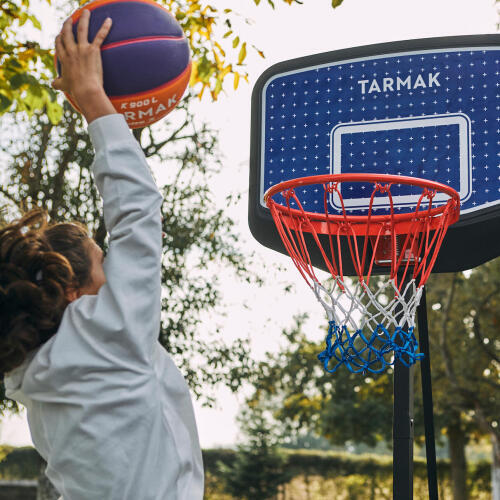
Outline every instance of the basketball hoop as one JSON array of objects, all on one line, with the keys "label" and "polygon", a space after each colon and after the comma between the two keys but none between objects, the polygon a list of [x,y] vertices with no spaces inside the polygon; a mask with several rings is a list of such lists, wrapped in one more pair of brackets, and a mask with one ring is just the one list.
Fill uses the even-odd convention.
[{"label": "basketball hoop", "polygon": [[[284,246],[298,270],[325,309],[329,323],[325,349],[318,357],[328,372],[335,372],[342,363],[353,373],[369,371],[378,374],[398,359],[408,367],[422,357],[418,352],[418,343],[414,335],[415,313],[425,284],[431,272],[449,225],[459,220],[460,198],[454,188],[429,180],[394,175],[372,174],[331,174],[293,179],[273,186],[265,194],[264,199],[271,213]],[[305,210],[299,198],[299,190],[312,187],[317,191],[325,212],[315,213]],[[364,207],[349,207],[342,194],[355,185],[368,193]],[[308,248],[316,246],[330,275],[322,281],[313,266]],[[395,204],[391,190],[393,185],[408,186],[409,209],[401,208],[401,203]],[[343,259],[352,259],[358,279],[351,284],[343,274]],[[388,277],[370,285],[371,273],[382,266],[388,270]]]}]

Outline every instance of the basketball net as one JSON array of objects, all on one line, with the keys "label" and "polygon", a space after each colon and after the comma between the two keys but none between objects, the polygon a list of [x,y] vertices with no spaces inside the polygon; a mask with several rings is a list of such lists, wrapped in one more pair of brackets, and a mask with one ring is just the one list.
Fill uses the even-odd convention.
[{"label": "basketball net", "polygon": [[[325,310],[329,323],[325,350],[317,356],[327,371],[334,372],[343,364],[353,373],[366,372],[379,373],[398,360],[409,367],[424,355],[418,352],[418,343],[414,334],[416,310],[419,304],[424,285],[430,274],[449,225],[457,221],[459,216],[460,199],[458,193],[448,186],[431,181],[407,177],[377,174],[335,174],[296,179],[278,184],[266,192],[265,199],[283,243],[294,264]],[[342,193],[354,183],[362,183],[364,187],[371,186],[371,197],[362,215],[347,209]],[[322,193],[324,213],[306,212],[298,196],[299,188],[314,186]],[[414,207],[412,212],[396,213],[391,187],[404,184],[411,186]],[[313,266],[310,251],[318,252],[329,274],[322,280]],[[344,275],[342,263],[351,260],[357,276],[351,280]],[[380,270],[381,266],[386,268],[387,276],[371,276],[374,269]],[[339,210],[332,208],[332,198]]]}]

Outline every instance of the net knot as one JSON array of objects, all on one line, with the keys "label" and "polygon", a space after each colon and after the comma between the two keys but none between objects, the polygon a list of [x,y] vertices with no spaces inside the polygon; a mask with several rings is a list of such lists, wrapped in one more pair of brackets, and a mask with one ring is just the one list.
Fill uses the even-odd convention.
[{"label": "net knot", "polygon": [[384,194],[390,193],[391,184],[390,183],[386,184],[382,184],[376,181],[374,190]]},{"label": "net knot", "polygon": [[343,221],[339,223],[338,222],[339,231],[340,229],[340,234],[349,234],[352,226],[351,225],[348,221]]},{"label": "net knot", "polygon": [[335,192],[338,192],[338,182],[333,182],[324,185],[324,188],[327,193],[332,194]]},{"label": "net knot", "polygon": [[432,189],[426,188],[424,188],[423,193],[423,197],[427,198],[430,201],[432,201],[436,194],[436,191]]},{"label": "net knot", "polygon": [[309,220],[305,217],[299,217],[297,220],[299,225],[302,229],[303,230],[308,230],[311,226],[311,224]]}]

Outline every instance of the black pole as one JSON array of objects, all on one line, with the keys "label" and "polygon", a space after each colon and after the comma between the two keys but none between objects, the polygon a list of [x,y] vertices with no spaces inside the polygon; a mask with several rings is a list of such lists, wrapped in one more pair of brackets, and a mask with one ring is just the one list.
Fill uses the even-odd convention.
[{"label": "black pole", "polygon": [[422,387],[424,419],[426,450],[427,471],[429,496],[429,500],[438,500],[438,487],[434,428],[431,374],[430,353],[428,333],[428,327],[426,297],[425,287],[417,310],[420,351],[425,355],[421,361],[420,360]]},{"label": "black pole", "polygon": [[[413,366],[407,367],[398,360],[394,366],[394,381],[393,394],[394,398],[393,407],[393,500],[413,500],[413,439],[414,435],[413,424]],[[401,290],[405,290],[408,281],[406,279],[402,286]],[[405,330],[409,325],[402,325]]]},{"label": "black pole", "polygon": [[394,395],[393,418],[393,500],[411,500],[413,497],[413,420],[413,367],[407,367],[397,360],[394,370]]}]

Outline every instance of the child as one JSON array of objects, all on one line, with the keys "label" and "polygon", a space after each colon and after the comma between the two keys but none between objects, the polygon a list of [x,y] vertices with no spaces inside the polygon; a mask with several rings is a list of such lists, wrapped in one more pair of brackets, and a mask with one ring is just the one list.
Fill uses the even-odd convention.
[{"label": "child", "polygon": [[96,183],[104,202],[104,216],[109,235],[109,250],[107,258],[82,227],[75,224],[46,225],[40,212],[31,213],[0,231],[0,373],[4,373],[7,395],[26,406],[31,435],[36,448],[47,463],[46,474],[65,500],[197,500],[203,497],[203,474],[201,454],[191,400],[186,382],[158,341],[161,305],[161,196],[153,180],[141,149],[133,137],[122,115],[116,113],[103,88],[100,46],[111,28],[111,20],[107,18],[92,42],[88,42],[89,11],[83,11],[75,41],[69,19],[56,39],[56,51],[62,66],[62,76],[54,81],[53,86],[70,94],[85,116],[96,153],[93,169]]}]

